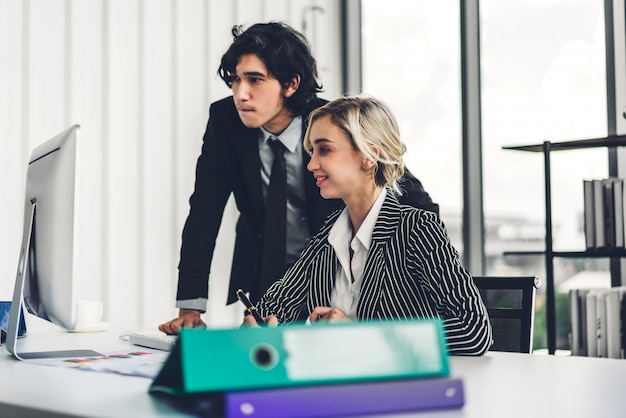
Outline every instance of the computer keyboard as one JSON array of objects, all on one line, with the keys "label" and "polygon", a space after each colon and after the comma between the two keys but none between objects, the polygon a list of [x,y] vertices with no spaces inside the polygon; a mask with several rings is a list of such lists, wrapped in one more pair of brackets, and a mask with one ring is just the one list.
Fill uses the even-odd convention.
[{"label": "computer keyboard", "polygon": [[167,335],[159,331],[153,330],[136,330],[124,333],[119,337],[127,340],[132,344],[149,348],[167,351],[171,351],[176,343],[177,337],[176,335]]}]

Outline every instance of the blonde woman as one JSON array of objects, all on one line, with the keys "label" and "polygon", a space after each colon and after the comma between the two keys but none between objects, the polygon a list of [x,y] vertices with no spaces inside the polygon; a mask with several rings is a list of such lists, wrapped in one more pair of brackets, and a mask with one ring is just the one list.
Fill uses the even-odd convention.
[{"label": "blonde woman", "polygon": [[[341,97],[312,112],[303,145],[312,157],[307,167],[314,177],[321,194],[324,199],[341,198],[345,204],[345,208],[330,215],[318,233],[311,240],[295,263],[282,278],[271,286],[256,306],[267,322],[286,324],[298,321],[385,320],[419,317],[438,317],[443,318],[449,352],[454,354],[483,355],[491,344],[491,328],[486,310],[471,276],[462,265],[458,253],[450,242],[443,224],[436,214],[400,204],[397,197],[400,192],[397,183],[404,173],[403,155],[405,151],[394,116],[383,102],[369,96]],[[244,324],[254,324],[252,317],[245,317]]]}]

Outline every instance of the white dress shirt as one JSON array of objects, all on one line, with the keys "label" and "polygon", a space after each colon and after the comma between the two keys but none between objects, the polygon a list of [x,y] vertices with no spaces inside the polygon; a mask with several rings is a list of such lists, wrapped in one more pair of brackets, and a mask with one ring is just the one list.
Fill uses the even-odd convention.
[{"label": "white dress shirt", "polygon": [[261,177],[263,184],[263,192],[264,200],[267,200],[267,192],[269,185],[274,155],[269,144],[270,137],[277,137],[286,148],[284,155],[287,173],[287,234],[286,241],[287,247],[286,262],[291,264],[297,259],[310,237],[306,211],[303,162],[303,146],[302,117],[298,116],[292,120],[289,126],[279,135],[273,135],[262,127],[260,128],[259,143],[259,153],[261,161]]},{"label": "white dress shirt", "polygon": [[[353,320],[358,319],[356,314],[364,268],[372,239],[372,234],[381,208],[387,193],[384,187],[354,237],[352,225],[346,207],[329,232],[328,241],[334,249],[340,264],[335,277],[335,283],[331,297],[331,306],[341,309]],[[354,253],[350,258],[350,247]]]}]

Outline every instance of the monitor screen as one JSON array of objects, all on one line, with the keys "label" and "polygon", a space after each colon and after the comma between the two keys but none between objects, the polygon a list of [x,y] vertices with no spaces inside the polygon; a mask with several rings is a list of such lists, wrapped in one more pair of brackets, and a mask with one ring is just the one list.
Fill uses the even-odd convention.
[{"label": "monitor screen", "polygon": [[67,352],[17,353],[17,325],[20,315],[19,307],[22,300],[28,312],[68,330],[73,330],[76,326],[76,249],[80,244],[76,242],[76,194],[78,177],[80,125],[74,125],[34,149],[29,160],[26,180],[24,210],[24,227],[7,336],[7,349],[19,358],[59,357],[85,355],[84,352]]}]

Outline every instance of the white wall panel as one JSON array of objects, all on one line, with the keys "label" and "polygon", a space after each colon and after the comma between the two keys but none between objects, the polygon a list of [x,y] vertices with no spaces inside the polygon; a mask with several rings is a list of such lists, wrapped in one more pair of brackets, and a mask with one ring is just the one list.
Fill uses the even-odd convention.
[{"label": "white wall panel", "polygon": [[292,14],[292,19],[298,19],[292,24],[306,36],[310,43],[313,54],[317,61],[318,74],[323,86],[323,92],[320,96],[330,100],[342,95],[341,82],[341,36],[339,2],[332,0],[319,0],[315,1],[295,0],[299,7],[295,8]]},{"label": "white wall panel", "polygon": [[80,263],[78,267],[79,287],[77,291],[80,298],[93,300],[101,298],[104,285],[102,256],[103,252],[103,151],[104,147],[103,128],[103,39],[102,0],[74,0],[66,12],[68,29],[67,36],[69,68],[66,73],[68,84],[67,94],[69,99],[64,125],[80,124],[82,133],[80,146],[81,168],[78,195],[80,208],[78,223],[78,248]]},{"label": "white wall panel", "polygon": [[230,95],[230,91],[219,77],[217,71],[220,63],[221,57],[227,50],[233,39],[231,34],[231,30],[234,25],[242,24],[240,19],[235,13],[235,6],[236,2],[231,2],[231,5],[225,6],[223,1],[219,0],[209,0],[208,2],[205,31],[206,42],[206,69],[207,83],[206,87],[207,99],[207,105],[212,102],[226,96]]},{"label": "white wall panel", "polygon": [[[173,233],[173,261],[177,264],[181,233],[189,209],[188,200],[193,189],[195,169],[195,162],[200,152],[207,114],[207,72],[205,51],[208,38],[206,20],[207,1],[202,0],[191,0],[175,3],[174,37],[175,41],[173,64],[174,85],[173,96],[173,132],[174,172],[175,180],[173,202],[175,206],[174,221],[171,226]],[[170,277],[166,287],[170,298],[162,308],[160,318],[160,323],[177,314],[174,306],[177,278],[177,270]]]},{"label": "white wall panel", "polygon": [[264,13],[263,21],[290,21],[290,13],[292,8],[291,6],[294,1],[284,0],[271,0],[265,2]]},{"label": "white wall panel", "polygon": [[269,19],[265,14],[264,5],[266,1],[252,1],[238,0],[233,2],[235,5],[236,24],[241,24],[247,27],[259,21],[265,21]]},{"label": "white wall panel", "polygon": [[319,76],[323,83],[324,92],[320,95],[329,100],[331,100],[343,94],[342,84],[341,27],[341,17],[339,11],[339,2],[332,0],[325,0],[321,1],[316,1],[316,6],[320,7],[324,12],[314,12],[306,31],[305,34],[311,41],[313,53],[317,60]]},{"label": "white wall panel", "polygon": [[[280,0],[249,1],[193,0],[0,0],[0,191],[0,299],[11,298],[22,230],[24,184],[27,160],[32,148],[76,122],[82,126],[79,222],[79,294],[81,298],[102,298],[105,303],[105,319],[119,326],[155,326],[177,314],[174,307],[181,231],[188,211],[188,200],[193,188],[196,161],[200,151],[210,103],[231,94],[217,74],[220,58],[232,41],[231,28],[237,24],[250,25],[260,21],[285,20],[301,31],[305,8],[321,4],[325,11],[315,17],[314,41],[320,63],[335,59],[338,28],[329,28],[328,22],[337,23],[338,3],[330,1]],[[224,215],[213,262],[208,311],[204,318],[212,326],[236,325],[240,320],[241,308],[236,305],[225,307],[237,211],[231,199]],[[322,80],[327,88],[338,84]],[[328,67],[338,71],[338,61]],[[331,78],[341,79],[339,72]]]},{"label": "white wall panel", "polygon": [[24,68],[24,74],[27,78],[28,85],[28,101],[27,118],[29,129],[29,144],[31,148],[38,145],[48,138],[62,131],[65,127],[65,116],[67,108],[66,81],[67,61],[65,0],[31,0],[27,18],[30,30],[27,49],[28,57],[28,68]]},{"label": "white wall panel", "polygon": [[140,322],[157,318],[175,297],[168,285],[176,276],[176,267],[171,251],[175,236],[172,226],[174,219],[174,166],[175,160],[173,134],[174,96],[173,45],[177,38],[173,36],[174,22],[173,3],[169,0],[152,0],[143,2],[143,76],[141,81],[142,107],[140,139],[141,143],[141,154],[150,157],[143,159],[141,178],[142,183],[140,204],[141,222],[140,240],[144,244],[140,256],[140,289],[143,301],[143,314],[140,318]]},{"label": "white wall panel", "polygon": [[22,108],[24,104],[22,92],[24,78],[22,74],[23,62],[23,4],[10,0],[0,0],[0,151],[0,224],[0,301],[11,297],[17,266],[22,231],[24,175],[27,159],[27,141],[23,137]]},{"label": "white wall panel", "polygon": [[139,227],[142,217],[139,211],[142,206],[139,198],[144,195],[140,189],[141,170],[146,156],[140,154],[140,100],[139,95],[141,83],[140,64],[143,53],[140,49],[139,34],[143,23],[138,0],[109,0],[106,12],[109,20],[105,29],[107,47],[105,64],[107,73],[106,88],[107,101],[106,106],[107,126],[105,139],[106,147],[105,173],[106,177],[104,226],[105,238],[104,266],[108,280],[104,296],[108,307],[107,318],[114,323],[125,321],[132,323],[139,322],[139,312],[134,307],[143,305],[138,282],[141,269],[139,261],[143,244],[142,239],[139,235]]}]

